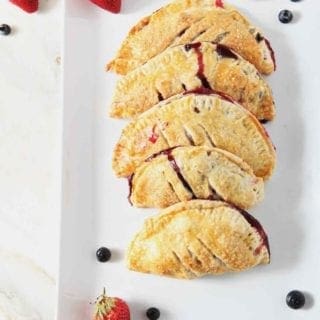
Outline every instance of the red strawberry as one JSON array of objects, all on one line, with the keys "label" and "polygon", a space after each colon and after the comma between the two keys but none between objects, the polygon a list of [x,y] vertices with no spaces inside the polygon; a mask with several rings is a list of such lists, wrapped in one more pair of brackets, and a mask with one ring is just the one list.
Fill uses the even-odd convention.
[{"label": "red strawberry", "polygon": [[103,292],[103,293],[100,297],[99,296],[95,305],[95,311],[94,315],[93,320],[130,320],[130,313],[129,308],[125,301],[119,298],[106,296],[105,292],[105,288]]},{"label": "red strawberry", "polygon": [[10,2],[11,2],[25,11],[29,13],[33,13],[37,11],[39,6],[39,4],[38,0],[10,0]]},{"label": "red strawberry", "polygon": [[107,10],[114,13],[119,13],[121,8],[121,0],[90,0],[90,1],[103,9]]}]

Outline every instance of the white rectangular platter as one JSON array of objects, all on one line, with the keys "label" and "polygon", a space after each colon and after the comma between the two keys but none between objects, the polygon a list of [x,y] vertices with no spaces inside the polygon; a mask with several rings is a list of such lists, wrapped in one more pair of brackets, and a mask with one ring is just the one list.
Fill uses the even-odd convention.
[{"label": "white rectangular platter", "polygon": [[[272,263],[241,274],[231,274],[188,281],[165,278],[128,271],[125,266],[125,250],[132,236],[140,229],[145,218],[156,211],[130,208],[127,198],[128,189],[126,179],[116,179],[111,169],[111,157],[113,148],[126,122],[108,118],[108,109],[117,76],[103,72],[105,63],[112,58],[130,27],[140,18],[165,4],[166,0],[124,0],[122,15],[113,15],[99,9],[87,1],[67,1],[65,11],[64,98],[63,204],[62,211],[58,320],[90,320],[90,304],[105,286],[109,294],[121,297],[129,303],[133,320],[145,319],[145,310],[152,305],[161,309],[161,319],[171,320],[222,319],[293,320],[297,319],[312,320],[319,318],[320,310],[320,170],[320,111],[318,99],[320,87],[320,41],[320,5],[318,0],[307,0],[296,2],[285,0],[230,0],[257,25],[262,28],[275,49],[278,67],[277,72],[268,78],[273,90],[277,108],[277,119],[266,126],[277,149],[278,159],[276,173],[267,184],[265,201],[251,212],[257,217],[268,232],[272,255]],[[285,295],[292,289],[300,289],[307,293],[307,305],[303,310],[293,311],[285,305]],[[102,245],[112,249],[112,260],[104,265],[95,260],[95,250]],[[290,25],[281,24],[278,20],[279,11],[286,8],[293,10],[295,18]]]}]

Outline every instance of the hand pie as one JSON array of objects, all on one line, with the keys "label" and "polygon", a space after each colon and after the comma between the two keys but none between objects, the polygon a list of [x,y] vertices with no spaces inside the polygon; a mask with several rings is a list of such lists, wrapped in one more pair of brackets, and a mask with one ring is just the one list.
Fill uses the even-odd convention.
[{"label": "hand pie", "polygon": [[226,272],[243,271],[261,264],[269,263],[270,255],[267,235],[258,221],[247,213],[220,201],[193,200],[174,205],[164,210],[157,216],[147,219],[142,229],[135,237],[129,247],[127,254],[127,264],[129,269],[140,272],[190,279],[212,274],[221,274]]},{"label": "hand pie", "polygon": [[179,147],[161,152],[148,160],[136,169],[131,184],[131,195],[130,199],[133,205],[140,207],[167,207],[177,202],[197,199],[224,200],[244,209],[249,208],[262,200],[264,192],[264,188],[263,179],[258,178],[254,175],[252,170],[243,160],[228,152],[217,148],[197,147]]},{"label": "hand pie", "polygon": [[230,152],[238,156],[251,166],[256,176],[266,178],[271,175],[275,165],[275,153],[274,148],[264,128],[254,116],[238,104],[229,101],[218,95],[187,94],[176,96],[155,106],[127,125],[122,132],[120,139],[115,148],[113,156],[113,169],[118,176],[129,177],[143,161],[152,155],[166,149],[178,146],[201,146],[216,147]]},{"label": "hand pie", "polygon": [[177,94],[203,87],[224,93],[242,105],[255,115],[259,120],[272,120],[275,114],[274,105],[271,89],[252,64],[243,59],[228,48],[222,45],[205,42],[172,47],[168,49],[139,68],[120,79],[117,84],[111,107],[111,116],[118,118],[129,118],[138,115],[163,100]]},{"label": "hand pie", "polygon": [[107,70],[111,70],[124,75],[140,66],[169,47],[176,45],[202,41],[207,41],[219,43],[227,45],[239,54],[245,59],[254,64],[261,73],[268,74],[272,73],[275,68],[274,53],[268,41],[256,27],[250,24],[247,19],[234,8],[225,4],[223,9],[214,5],[214,1],[202,0],[182,0],[171,3],[155,12],[150,16],[144,18],[133,27],[124,41],[115,59],[107,65]]}]

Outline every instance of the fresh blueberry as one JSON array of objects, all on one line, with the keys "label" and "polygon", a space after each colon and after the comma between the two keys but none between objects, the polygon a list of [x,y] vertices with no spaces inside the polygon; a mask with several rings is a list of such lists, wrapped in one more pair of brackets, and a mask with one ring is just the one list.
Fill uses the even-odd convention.
[{"label": "fresh blueberry", "polygon": [[292,21],[293,17],[293,15],[291,11],[284,9],[286,10],[281,10],[278,16],[280,21],[281,22],[286,24]]},{"label": "fresh blueberry", "polygon": [[11,32],[11,28],[10,26],[6,24],[2,24],[0,27],[0,33],[4,35],[9,35]]},{"label": "fresh blueberry", "polygon": [[104,247],[99,248],[96,252],[96,256],[98,260],[98,261],[102,262],[106,262],[110,260],[111,256],[111,252],[108,248]]},{"label": "fresh blueberry", "polygon": [[296,290],[293,290],[287,294],[286,301],[287,305],[291,308],[294,309],[298,309],[302,308],[305,304],[305,298],[304,294],[300,291]]},{"label": "fresh blueberry", "polygon": [[149,308],[146,312],[146,315],[149,320],[156,320],[160,318],[160,312],[157,308],[153,307]]},{"label": "fresh blueberry", "polygon": [[300,0],[290,0],[293,2],[298,2],[302,0]]}]

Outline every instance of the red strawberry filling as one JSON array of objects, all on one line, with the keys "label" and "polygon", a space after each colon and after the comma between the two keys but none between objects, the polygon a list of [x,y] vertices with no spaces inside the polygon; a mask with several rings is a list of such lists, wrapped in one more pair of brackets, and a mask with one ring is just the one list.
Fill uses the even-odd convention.
[{"label": "red strawberry filling", "polygon": [[159,137],[159,135],[155,132],[156,126],[155,124],[153,128],[152,127],[152,132],[148,139],[150,142],[154,144],[155,143],[156,143]]},{"label": "red strawberry filling", "polygon": [[224,8],[224,5],[222,0],[215,0],[215,6],[217,7]]}]

